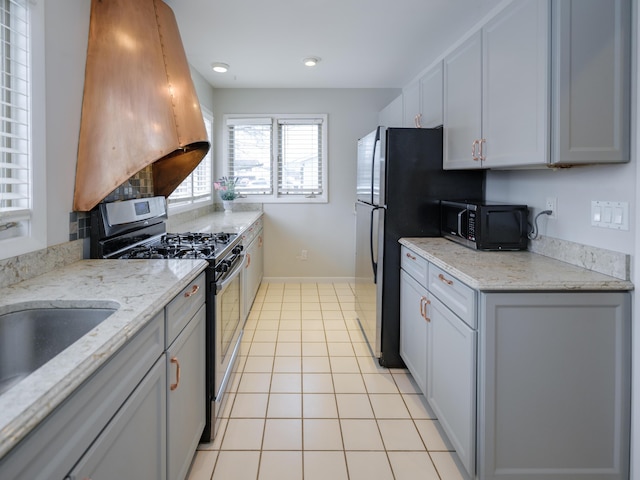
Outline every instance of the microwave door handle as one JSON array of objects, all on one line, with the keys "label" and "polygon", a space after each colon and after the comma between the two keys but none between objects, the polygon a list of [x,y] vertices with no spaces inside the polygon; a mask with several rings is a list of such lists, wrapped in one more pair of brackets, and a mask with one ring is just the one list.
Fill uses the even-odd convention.
[{"label": "microwave door handle", "polygon": [[457,235],[462,237],[466,237],[466,235],[467,234],[463,235],[462,228],[463,217],[467,211],[467,209],[463,209],[465,210],[460,211],[457,216]]}]

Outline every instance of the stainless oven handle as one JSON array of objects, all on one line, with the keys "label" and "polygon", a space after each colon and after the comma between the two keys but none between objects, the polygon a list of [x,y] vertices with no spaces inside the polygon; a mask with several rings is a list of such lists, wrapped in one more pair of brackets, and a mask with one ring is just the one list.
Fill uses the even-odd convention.
[{"label": "stainless oven handle", "polygon": [[246,256],[243,252],[241,255],[242,259],[240,263],[236,264],[233,270],[232,269],[221,283],[216,285],[216,294],[220,293],[221,291],[225,289],[227,285],[233,281],[241,272],[245,265],[247,260]]},{"label": "stainless oven handle", "polygon": [[457,228],[457,235],[462,237],[464,236],[462,232],[462,218],[464,214],[469,210],[465,209],[458,213],[457,218],[458,223]]}]

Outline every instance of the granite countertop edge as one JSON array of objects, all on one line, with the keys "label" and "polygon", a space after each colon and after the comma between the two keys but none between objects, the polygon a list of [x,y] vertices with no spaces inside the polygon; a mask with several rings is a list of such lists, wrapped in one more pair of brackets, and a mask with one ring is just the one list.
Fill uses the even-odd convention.
[{"label": "granite countertop edge", "polygon": [[474,289],[481,291],[627,291],[635,289],[633,283],[566,263],[546,256],[526,251],[509,252],[505,251],[493,252],[473,250],[441,237],[421,238],[400,238],[399,243],[409,248],[422,257]]}]

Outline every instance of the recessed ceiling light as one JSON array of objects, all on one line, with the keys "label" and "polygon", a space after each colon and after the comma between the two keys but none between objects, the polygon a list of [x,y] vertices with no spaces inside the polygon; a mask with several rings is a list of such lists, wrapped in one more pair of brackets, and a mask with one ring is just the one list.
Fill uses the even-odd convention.
[{"label": "recessed ceiling light", "polygon": [[226,73],[229,69],[229,65],[225,63],[216,62],[211,65],[212,68],[215,72],[220,73]]},{"label": "recessed ceiling light", "polygon": [[320,60],[320,58],[316,57],[308,57],[303,60],[304,65],[308,67],[313,67],[317,65],[317,64]]}]

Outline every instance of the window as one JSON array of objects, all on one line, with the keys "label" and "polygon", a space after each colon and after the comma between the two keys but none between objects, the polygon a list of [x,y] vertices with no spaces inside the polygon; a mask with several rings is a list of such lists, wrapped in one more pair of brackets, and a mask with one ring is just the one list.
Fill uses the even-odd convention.
[{"label": "window", "polygon": [[43,144],[43,123],[44,111],[33,112],[31,108],[38,109],[44,105],[44,82],[35,78],[45,78],[41,70],[44,66],[43,55],[43,17],[42,6],[25,0],[0,0],[0,57],[2,64],[0,83],[0,227],[1,259],[46,247],[46,202]]},{"label": "window", "polygon": [[241,195],[260,202],[326,202],[328,197],[327,186],[327,174],[326,141],[327,115],[271,115],[267,116],[239,117],[230,116],[226,117],[227,139],[227,174],[238,178],[238,190]]},{"label": "window", "polygon": [[201,107],[205,126],[211,147],[200,163],[194,170],[176,189],[168,198],[168,203],[171,209],[182,207],[186,207],[211,201],[212,199],[212,184],[213,180],[212,176],[213,154],[213,115],[205,108]]}]

